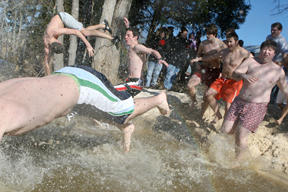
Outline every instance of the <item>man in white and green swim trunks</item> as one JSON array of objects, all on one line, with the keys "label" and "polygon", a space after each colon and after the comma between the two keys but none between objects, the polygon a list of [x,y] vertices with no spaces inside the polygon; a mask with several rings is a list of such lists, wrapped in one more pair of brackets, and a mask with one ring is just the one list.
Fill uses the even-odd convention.
[{"label": "man in white and green swim trunks", "polygon": [[91,68],[83,66],[69,66],[57,71],[52,75],[39,78],[30,77],[11,79],[0,83],[0,140],[3,135],[17,135],[25,133],[45,125],[49,123],[58,117],[64,116],[70,113],[73,109],[77,110],[78,114],[107,122],[112,122],[118,126],[124,133],[123,145],[125,152],[129,151],[131,136],[135,128],[131,121],[135,117],[144,113],[152,108],[157,107],[162,115],[168,114],[169,108],[165,92],[163,92],[156,96],[148,98],[133,99],[129,93],[125,92],[118,92],[106,78],[104,75]]}]

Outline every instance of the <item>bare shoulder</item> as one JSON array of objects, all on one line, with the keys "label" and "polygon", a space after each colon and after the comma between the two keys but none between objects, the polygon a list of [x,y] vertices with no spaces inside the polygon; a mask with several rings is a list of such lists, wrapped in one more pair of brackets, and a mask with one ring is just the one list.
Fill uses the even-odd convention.
[{"label": "bare shoulder", "polygon": [[200,43],[200,46],[204,46],[210,43],[209,42],[207,39],[203,41]]},{"label": "bare shoulder", "polygon": [[277,64],[273,62],[271,63],[273,63],[273,67],[277,70],[281,72],[283,71],[284,72],[283,68]]},{"label": "bare shoulder", "polygon": [[250,55],[250,52],[244,48],[239,46],[240,47],[238,47],[241,54],[242,55],[246,55],[244,56],[249,55]]},{"label": "bare shoulder", "polygon": [[217,38],[215,39],[216,41],[216,45],[217,43],[220,47],[221,48],[227,48],[226,44],[221,40]]}]

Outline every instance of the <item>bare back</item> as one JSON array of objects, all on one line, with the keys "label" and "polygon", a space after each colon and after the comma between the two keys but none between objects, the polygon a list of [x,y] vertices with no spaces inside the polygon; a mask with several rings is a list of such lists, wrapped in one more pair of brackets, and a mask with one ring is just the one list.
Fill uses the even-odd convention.
[{"label": "bare back", "polygon": [[228,48],[221,50],[222,54],[222,58],[221,60],[223,64],[222,75],[223,77],[228,79],[232,79],[232,75],[234,70],[246,59],[249,57],[250,57],[250,52],[239,46],[234,50],[232,51]]},{"label": "bare back", "polygon": [[142,74],[143,64],[146,63],[146,53],[143,52],[137,48],[138,43],[134,46],[130,46],[128,51],[129,63],[129,78],[141,78],[142,76]]},{"label": "bare back", "polygon": [[21,134],[37,128],[49,123],[56,118],[68,114],[77,103],[79,96],[79,90],[77,85],[71,77],[64,76],[53,75],[41,78],[21,78],[9,80],[2,83],[0,83],[0,105],[2,109],[0,113],[1,118],[0,123],[0,129],[1,133],[8,133],[12,135]]},{"label": "bare back", "polygon": [[250,75],[254,77],[258,78],[258,81],[254,83],[250,83],[246,80],[244,80],[244,82],[243,86],[239,95],[241,99],[242,99],[249,102],[256,103],[269,103],[271,91],[272,89],[280,79],[284,79],[285,83],[285,75],[283,69],[272,61],[270,64],[260,64],[260,58],[249,58],[245,61],[250,63],[249,64],[248,70],[246,74]]},{"label": "bare back", "polygon": [[[211,56],[217,54],[221,49],[226,48],[226,46],[222,41],[217,38],[215,38],[215,42],[214,40],[212,44],[209,40],[207,40],[201,42],[198,53],[196,53],[200,56],[201,53],[203,53],[203,56]],[[217,57],[217,59],[214,59],[208,62],[204,62],[203,60],[203,65],[208,67],[211,68],[220,68],[220,61]]]},{"label": "bare back", "polygon": [[46,47],[48,48],[48,44],[55,39],[58,39],[59,35],[56,35],[54,32],[54,30],[61,28],[64,28],[64,25],[60,17],[58,16],[60,15],[55,15],[51,20],[46,29],[44,33],[44,42]]}]

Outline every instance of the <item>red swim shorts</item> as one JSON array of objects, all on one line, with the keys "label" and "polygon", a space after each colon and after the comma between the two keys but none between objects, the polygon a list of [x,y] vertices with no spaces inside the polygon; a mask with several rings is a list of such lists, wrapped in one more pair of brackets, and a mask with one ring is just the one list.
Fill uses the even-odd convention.
[{"label": "red swim shorts", "polygon": [[216,79],[218,79],[221,72],[221,69],[219,68],[210,68],[202,66],[201,65],[201,69],[195,72],[194,75],[198,76],[201,80],[203,82],[204,82],[207,87],[211,87],[210,86]]},{"label": "red swim shorts", "polygon": [[230,121],[234,121],[238,118],[239,118],[239,122],[241,126],[249,130],[254,133],[258,128],[260,124],[263,120],[265,116],[267,110],[268,104],[264,103],[252,103],[242,100],[238,95],[232,103],[225,118],[225,120]]},{"label": "red swim shorts", "polygon": [[221,78],[220,79],[216,79],[211,85],[210,88],[212,88],[218,92],[218,94],[214,97],[218,100],[222,99],[221,98],[225,101],[229,103],[232,103],[233,101],[239,94],[243,84],[243,81],[237,81],[233,79],[229,79]]}]

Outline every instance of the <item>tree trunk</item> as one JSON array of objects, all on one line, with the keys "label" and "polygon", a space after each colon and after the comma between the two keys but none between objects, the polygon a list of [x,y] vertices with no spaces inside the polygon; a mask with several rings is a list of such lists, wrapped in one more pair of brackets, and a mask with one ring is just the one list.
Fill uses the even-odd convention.
[{"label": "tree trunk", "polygon": [[[70,41],[69,52],[68,50],[69,54],[69,58],[68,65],[74,65],[76,56],[77,46],[77,37],[73,35],[70,36]],[[79,0],[73,0],[72,5],[72,10],[71,15],[77,20],[78,20],[79,14]]]},{"label": "tree trunk", "polygon": [[[23,45],[21,49],[21,53],[19,55],[15,68],[15,73],[22,72],[23,72],[24,68],[24,66],[23,62],[26,55],[25,54],[27,42],[26,42],[29,38],[30,33],[28,32],[34,30],[34,23],[36,10],[37,8],[38,0],[36,0],[34,3],[34,7],[32,12],[31,15],[31,20],[28,28],[24,32],[24,36],[23,40],[21,44]],[[20,31],[19,32],[20,34]]]},{"label": "tree trunk", "polygon": [[0,55],[3,59],[4,57],[4,50],[3,52],[4,47],[4,43],[5,33],[4,28],[5,30],[4,26],[5,22],[4,22],[6,19],[6,12],[7,4],[9,3],[5,2],[4,4],[4,8],[2,9],[1,26],[1,37],[0,50],[1,55],[0,53]]},{"label": "tree trunk", "polygon": [[[118,72],[120,64],[120,53],[121,49],[126,49],[124,45],[121,45],[118,51],[115,46],[108,46],[112,44],[109,40],[103,39],[98,38],[95,45],[96,54],[93,59],[92,66],[94,68],[98,71],[104,74],[109,80],[112,84],[116,84],[120,82],[120,80],[118,77]],[[105,0],[102,13],[101,20],[107,19],[111,25],[110,25],[113,31],[113,35],[117,35],[123,39],[125,35],[125,27],[123,17],[125,16],[127,17],[131,6],[132,0],[119,0],[115,7],[116,0]],[[113,14],[113,18],[111,18],[112,16]]]},{"label": "tree trunk", "polygon": [[[64,67],[64,62],[63,58],[64,58],[63,54],[54,54],[53,57],[53,61],[54,71],[58,70]],[[59,13],[64,11],[64,4],[63,0],[56,0],[56,2],[57,12]],[[59,37],[58,40],[63,43],[63,35]]]}]

